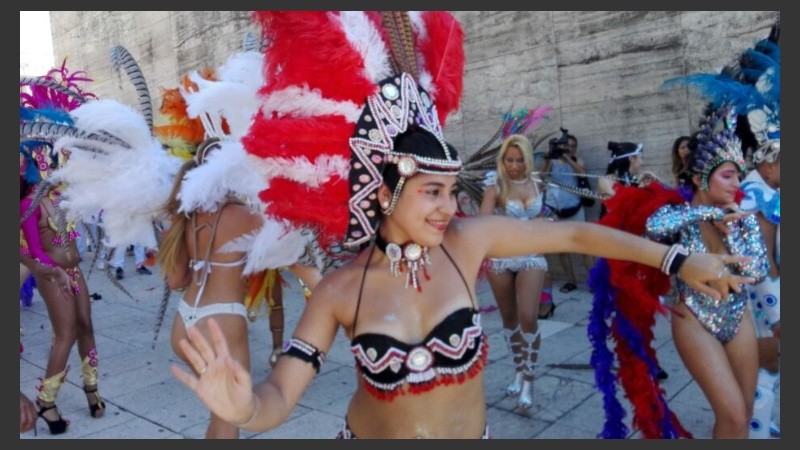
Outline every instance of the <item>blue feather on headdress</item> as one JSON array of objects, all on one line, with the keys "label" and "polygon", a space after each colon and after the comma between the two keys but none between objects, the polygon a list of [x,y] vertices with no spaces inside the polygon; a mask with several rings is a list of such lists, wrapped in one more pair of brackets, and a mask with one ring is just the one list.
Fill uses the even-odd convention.
[{"label": "blue feather on headdress", "polygon": [[20,106],[20,121],[43,121],[68,125],[73,125],[73,121],[72,118],[67,111],[53,108],[29,108]]},{"label": "blue feather on headdress", "polygon": [[[662,88],[666,89],[683,86],[693,87],[708,101],[711,110],[718,110],[724,107],[732,107],[738,115],[747,117],[747,124],[757,144],[753,154],[754,162],[776,155],[780,148],[780,49],[778,41],[779,27],[775,26],[772,31],[769,38],[757,42],[753,48],[747,50],[737,59],[736,63],[725,67],[720,74],[695,74],[669,79],[663,83]],[[721,140],[726,135],[720,135]]]}]

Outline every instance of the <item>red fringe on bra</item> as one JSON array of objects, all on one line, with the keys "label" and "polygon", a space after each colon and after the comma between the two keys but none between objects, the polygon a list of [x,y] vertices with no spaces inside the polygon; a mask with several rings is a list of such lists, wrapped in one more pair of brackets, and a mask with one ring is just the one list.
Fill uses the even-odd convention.
[{"label": "red fringe on bra", "polygon": [[429,391],[440,385],[462,384],[466,381],[475,377],[482,371],[486,364],[488,356],[488,341],[483,334],[480,346],[480,356],[466,372],[455,374],[440,374],[436,377],[426,382],[402,385],[389,391],[378,388],[364,379],[362,382],[363,387],[372,395],[380,400],[391,401],[399,396],[407,393],[418,395]]}]

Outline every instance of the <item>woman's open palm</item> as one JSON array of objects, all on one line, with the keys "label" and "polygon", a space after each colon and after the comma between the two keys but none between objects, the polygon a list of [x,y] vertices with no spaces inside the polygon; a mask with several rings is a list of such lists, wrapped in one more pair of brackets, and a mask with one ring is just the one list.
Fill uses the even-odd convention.
[{"label": "woman's open palm", "polygon": [[213,344],[213,348],[199,330],[194,326],[187,328],[188,339],[182,339],[179,344],[197,375],[188,372],[176,365],[172,365],[171,370],[175,377],[195,392],[211,411],[222,419],[232,423],[241,423],[248,420],[254,408],[253,399],[252,382],[250,374],[241,364],[230,355],[227,343],[219,326],[213,318],[209,318],[207,324]]}]

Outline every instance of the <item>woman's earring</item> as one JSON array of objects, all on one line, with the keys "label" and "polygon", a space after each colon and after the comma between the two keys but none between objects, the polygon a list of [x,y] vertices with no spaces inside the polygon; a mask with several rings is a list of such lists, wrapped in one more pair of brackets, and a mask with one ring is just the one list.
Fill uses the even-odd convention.
[{"label": "woman's earring", "polygon": [[380,203],[381,207],[381,211],[384,216],[388,216],[393,212],[388,208],[390,208],[391,202],[387,201],[384,201]]}]

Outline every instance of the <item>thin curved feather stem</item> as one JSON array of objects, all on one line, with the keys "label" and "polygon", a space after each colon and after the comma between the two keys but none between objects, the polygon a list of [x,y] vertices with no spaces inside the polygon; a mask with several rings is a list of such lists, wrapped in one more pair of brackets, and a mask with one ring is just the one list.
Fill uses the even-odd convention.
[{"label": "thin curved feather stem", "polygon": [[150,92],[143,74],[138,64],[126,48],[120,45],[115,45],[111,51],[111,60],[114,71],[119,72],[120,68],[124,69],[138,94],[140,111],[152,132],[153,126],[153,110]]},{"label": "thin curved feather stem", "polygon": [[20,85],[31,86],[40,86],[48,88],[70,96],[82,104],[86,102],[86,99],[83,94],[75,90],[69,88],[52,79],[43,77],[36,77],[20,76]]},{"label": "thin curved feather stem", "polygon": [[20,219],[20,223],[22,223],[29,218],[32,213],[38,208],[47,192],[51,190],[53,186],[49,180],[43,180],[36,186],[35,191],[31,204],[27,210],[23,213]]},{"label": "thin curved feather stem", "polygon": [[[113,285],[129,298],[133,300],[138,303],[138,300],[134,298],[126,288],[117,280],[115,274],[111,272],[112,267],[109,265],[107,265],[105,271],[106,275],[109,280]],[[113,254],[113,250],[111,253]]]},{"label": "thin curved feather stem", "polygon": [[548,186],[563,190],[570,193],[577,195],[581,197],[590,198],[597,200],[603,200],[607,197],[589,189],[585,189],[567,185],[552,180],[548,180],[547,183]]},{"label": "thin curved feather stem", "polygon": [[118,145],[128,149],[131,148],[129,144],[110,133],[104,131],[100,134],[85,131],[73,126],[48,122],[24,122],[20,124],[20,136],[27,138],[41,138],[54,139],[65,136],[73,137],[79,139],[86,139],[92,141],[96,141],[112,145]]},{"label": "thin curved feather stem", "polygon": [[159,308],[158,315],[157,315],[152,344],[151,348],[154,349],[157,341],[158,336],[164,320],[171,295],[171,290],[168,285],[165,278],[164,281],[164,287],[162,291],[162,295]]}]

